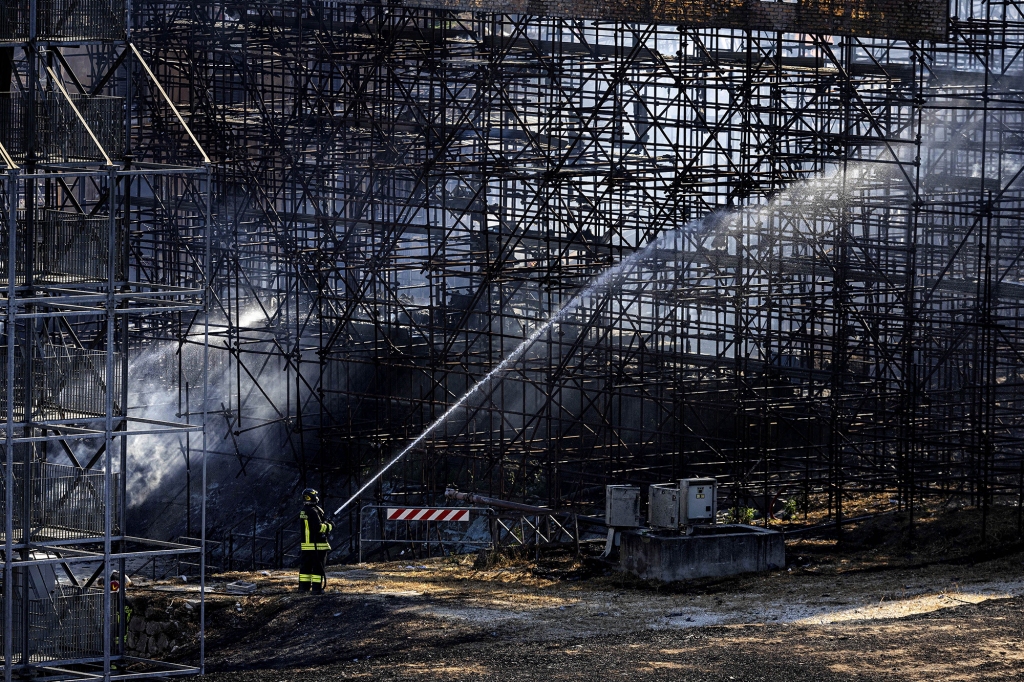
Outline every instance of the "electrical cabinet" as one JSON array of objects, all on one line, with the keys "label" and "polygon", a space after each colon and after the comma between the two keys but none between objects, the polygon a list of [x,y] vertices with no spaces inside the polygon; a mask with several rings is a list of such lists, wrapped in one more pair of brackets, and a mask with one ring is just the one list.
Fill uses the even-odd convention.
[{"label": "electrical cabinet", "polygon": [[678,529],[680,522],[680,493],[679,488],[671,484],[659,484],[649,486],[648,525],[653,528]]},{"label": "electrical cabinet", "polygon": [[622,485],[607,485],[606,490],[606,522],[609,528],[640,528],[640,488],[636,486]]},{"label": "electrical cabinet", "polygon": [[681,525],[713,524],[716,522],[717,510],[717,485],[715,479],[711,478],[680,479],[679,486],[680,511],[679,516]]}]

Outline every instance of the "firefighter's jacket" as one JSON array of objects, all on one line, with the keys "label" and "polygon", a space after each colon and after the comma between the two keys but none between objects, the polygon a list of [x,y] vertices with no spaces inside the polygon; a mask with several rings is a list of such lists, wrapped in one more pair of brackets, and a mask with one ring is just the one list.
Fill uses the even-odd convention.
[{"label": "firefighter's jacket", "polygon": [[333,524],[325,520],[323,510],[318,506],[306,504],[300,513],[300,550],[306,550],[323,551],[331,549],[327,536],[333,529]]}]

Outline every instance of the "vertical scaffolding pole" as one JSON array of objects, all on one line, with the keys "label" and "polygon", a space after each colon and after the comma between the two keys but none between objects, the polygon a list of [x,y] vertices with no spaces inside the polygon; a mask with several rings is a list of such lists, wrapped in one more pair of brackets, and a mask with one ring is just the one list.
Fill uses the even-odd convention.
[{"label": "vertical scaffolding pole", "polygon": [[14,436],[15,372],[14,334],[16,315],[16,279],[14,275],[17,262],[17,210],[20,193],[19,170],[9,169],[6,174],[8,247],[7,260],[8,281],[4,332],[6,339],[5,396],[6,403],[5,442],[5,504],[4,592],[4,682],[11,682],[12,676],[14,629],[13,613],[14,605],[13,576],[14,490]]}]

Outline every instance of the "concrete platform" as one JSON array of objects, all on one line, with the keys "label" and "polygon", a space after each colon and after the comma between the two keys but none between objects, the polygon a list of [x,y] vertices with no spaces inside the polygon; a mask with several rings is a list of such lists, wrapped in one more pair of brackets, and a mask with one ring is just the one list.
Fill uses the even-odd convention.
[{"label": "concrete platform", "polygon": [[722,577],[744,573],[761,572],[783,568],[785,564],[785,547],[782,533],[746,525],[719,525],[697,528],[692,535],[662,532],[624,531],[621,536],[620,555],[620,569],[644,579],[653,579],[669,582],[709,577]]}]

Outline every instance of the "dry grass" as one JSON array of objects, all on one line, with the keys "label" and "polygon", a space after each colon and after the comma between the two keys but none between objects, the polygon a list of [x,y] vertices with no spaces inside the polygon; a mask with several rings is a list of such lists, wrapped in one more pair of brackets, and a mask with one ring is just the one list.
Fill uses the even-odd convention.
[{"label": "dry grass", "polygon": [[871,680],[1020,680],[1024,665],[1024,556],[1015,543],[1015,509],[997,509],[989,520],[990,540],[981,541],[979,511],[938,506],[925,510],[913,535],[896,513],[852,525],[840,546],[830,539],[806,538],[789,544],[790,568],[775,573],[671,585],[640,581],[615,572],[591,558],[556,553],[538,560],[502,555],[480,568],[473,557],[333,567],[327,595],[321,598],[296,597],[292,571],[225,575],[218,584],[241,578],[256,581],[260,588],[253,597],[210,597],[231,607],[212,610],[210,661],[214,682],[255,682],[273,678],[272,670],[286,669],[288,680],[522,680],[729,680],[785,679],[794,681]]}]

